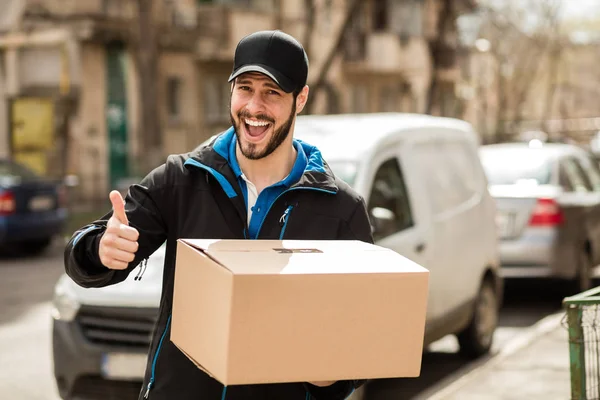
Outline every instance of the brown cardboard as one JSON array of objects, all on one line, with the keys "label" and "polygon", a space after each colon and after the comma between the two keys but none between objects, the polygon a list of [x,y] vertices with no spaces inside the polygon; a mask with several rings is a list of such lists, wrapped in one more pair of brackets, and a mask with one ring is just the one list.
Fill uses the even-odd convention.
[{"label": "brown cardboard", "polygon": [[406,377],[417,377],[420,373],[426,310],[429,271],[389,249],[357,241],[296,241],[210,240],[179,239],[177,250],[171,340],[199,367],[225,385],[285,382]]}]

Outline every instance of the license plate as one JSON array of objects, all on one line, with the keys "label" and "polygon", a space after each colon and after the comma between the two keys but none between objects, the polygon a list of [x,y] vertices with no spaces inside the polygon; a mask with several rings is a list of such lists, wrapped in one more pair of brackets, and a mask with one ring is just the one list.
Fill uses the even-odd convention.
[{"label": "license plate", "polygon": [[106,378],[120,380],[140,380],[144,378],[147,358],[147,354],[125,353],[109,353],[103,355],[101,369],[102,375]]},{"label": "license plate", "polygon": [[43,211],[50,210],[54,205],[54,199],[50,196],[36,196],[38,197],[33,197],[29,202],[29,206],[30,210],[35,211]]},{"label": "license plate", "polygon": [[498,213],[496,216],[496,224],[499,236],[504,237],[511,236],[513,231],[514,219],[514,215],[511,213]]}]

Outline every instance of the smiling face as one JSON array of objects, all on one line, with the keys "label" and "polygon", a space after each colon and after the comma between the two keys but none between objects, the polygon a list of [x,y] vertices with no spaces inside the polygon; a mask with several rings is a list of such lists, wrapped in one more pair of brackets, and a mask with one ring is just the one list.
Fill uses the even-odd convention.
[{"label": "smiling face", "polygon": [[301,111],[305,104],[309,87],[305,87],[297,97],[290,93],[284,92],[275,82],[265,75],[258,73],[248,73],[236,78],[232,88],[231,99],[231,121],[234,127],[241,152],[247,159],[256,160],[267,157],[280,147],[285,141],[291,141],[291,133],[297,112]]}]

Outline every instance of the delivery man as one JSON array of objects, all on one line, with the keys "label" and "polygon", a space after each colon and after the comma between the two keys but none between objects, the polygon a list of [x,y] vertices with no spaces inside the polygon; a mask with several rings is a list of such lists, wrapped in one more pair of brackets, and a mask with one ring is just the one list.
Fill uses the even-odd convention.
[{"label": "delivery man", "polygon": [[218,136],[210,144],[188,154],[170,156],[165,163],[148,174],[139,184],[131,186],[125,200],[116,190],[109,193],[113,209],[107,215],[75,232],[65,249],[65,266],[67,274],[82,287],[101,287],[121,282],[144,260],[166,241],[166,256],[159,316],[151,345],[140,399],[161,400],[257,400],[261,399],[294,400],[343,400],[362,382],[358,381],[299,382],[295,383],[224,386],[197,368],[170,340],[170,319],[173,297],[176,242],[179,238],[241,239],[358,240],[372,243],[371,229],[363,199],[346,184],[335,177],[317,148],[293,138],[296,115],[302,111],[308,99],[308,58],[301,44],[289,35],[279,31],[260,31],[243,38],[235,50],[233,71],[229,79],[231,86],[230,106],[232,127]]}]

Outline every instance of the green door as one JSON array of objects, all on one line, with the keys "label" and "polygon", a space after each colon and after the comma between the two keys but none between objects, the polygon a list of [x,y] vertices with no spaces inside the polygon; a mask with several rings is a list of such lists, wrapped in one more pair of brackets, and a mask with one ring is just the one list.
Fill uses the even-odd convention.
[{"label": "green door", "polygon": [[129,176],[127,119],[126,96],[126,80],[125,55],[124,45],[119,44],[106,45],[107,81],[107,97],[106,114],[109,145],[109,176],[111,188],[116,188],[119,181]]}]

